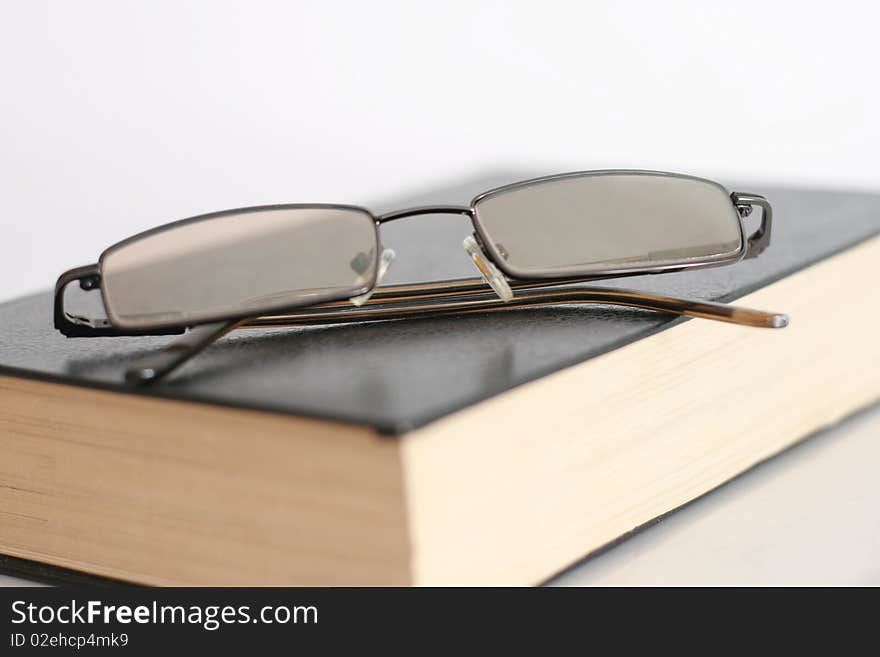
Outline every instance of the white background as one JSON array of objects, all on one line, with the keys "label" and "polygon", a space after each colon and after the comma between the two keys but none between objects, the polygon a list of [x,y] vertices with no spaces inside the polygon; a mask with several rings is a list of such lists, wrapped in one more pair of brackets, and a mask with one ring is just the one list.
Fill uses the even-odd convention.
[{"label": "white background", "polygon": [[556,171],[617,167],[669,169],[717,178],[880,189],[880,14],[874,3],[672,2],[382,2],[122,2],[0,1],[0,299],[51,286],[62,269],[94,261],[103,247],[136,231],[174,219],[216,209],[273,202],[332,201],[368,204],[502,170]]}]

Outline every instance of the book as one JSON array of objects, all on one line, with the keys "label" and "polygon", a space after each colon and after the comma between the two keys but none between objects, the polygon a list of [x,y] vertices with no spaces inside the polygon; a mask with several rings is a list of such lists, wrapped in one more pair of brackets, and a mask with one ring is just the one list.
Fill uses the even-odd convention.
[{"label": "book", "polygon": [[[767,195],[775,208],[773,242],[761,257],[726,267],[596,283],[718,301],[789,313],[791,326],[771,331],[606,306],[557,307],[338,326],[234,331],[167,378],[151,386],[131,387],[122,380],[126,365],[174,337],[66,339],[52,327],[51,293],[35,294],[0,305],[0,546],[8,564],[27,561],[135,583],[169,585],[534,584],[727,481],[798,441],[876,402],[880,396],[876,262],[880,261],[880,195],[748,185],[748,191]],[[471,231],[466,220],[418,218],[383,228],[383,242],[399,253],[391,283],[473,276],[460,242]],[[455,203],[493,185],[477,180],[442,199]]]}]

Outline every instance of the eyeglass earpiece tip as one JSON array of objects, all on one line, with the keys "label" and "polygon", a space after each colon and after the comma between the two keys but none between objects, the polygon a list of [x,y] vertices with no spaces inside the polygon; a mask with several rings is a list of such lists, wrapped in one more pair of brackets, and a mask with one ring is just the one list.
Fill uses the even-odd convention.
[{"label": "eyeglass earpiece tip", "polygon": [[772,328],[784,328],[788,326],[790,322],[788,315],[779,313],[774,314],[771,320],[771,324]]},{"label": "eyeglass earpiece tip", "polygon": [[154,368],[144,367],[135,367],[128,369],[125,373],[125,380],[127,384],[138,385],[147,383],[153,380],[157,377],[157,373]]}]

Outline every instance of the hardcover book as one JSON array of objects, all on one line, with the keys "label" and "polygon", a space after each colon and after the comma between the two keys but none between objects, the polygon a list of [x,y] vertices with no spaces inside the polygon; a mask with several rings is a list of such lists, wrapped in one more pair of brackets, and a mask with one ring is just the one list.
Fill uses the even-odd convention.
[{"label": "hardcover book", "polygon": [[[534,584],[712,489],[779,451],[880,399],[880,307],[876,286],[880,247],[880,195],[748,185],[775,207],[772,245],[761,257],[721,268],[592,283],[786,312],[792,324],[783,330],[764,330],[608,306],[558,306],[455,316],[313,327],[235,330],[164,380],[140,387],[124,383],[125,366],[175,337],[66,338],[52,328],[52,293],[37,293],[0,306],[0,554],[130,582],[153,584],[361,585],[366,584]],[[383,226],[383,241],[399,253],[387,283],[471,277],[470,263],[459,245],[470,230],[467,220],[444,216]],[[480,181],[423,201],[459,202],[492,185]]]}]

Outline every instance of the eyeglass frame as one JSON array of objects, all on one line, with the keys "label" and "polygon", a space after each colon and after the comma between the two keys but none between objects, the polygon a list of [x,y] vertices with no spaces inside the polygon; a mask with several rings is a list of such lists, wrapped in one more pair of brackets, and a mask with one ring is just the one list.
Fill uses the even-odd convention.
[{"label": "eyeglass frame", "polygon": [[[101,290],[105,312],[109,307],[101,285],[102,263],[107,255],[138,240],[189,224],[241,213],[277,210],[312,209],[335,209],[361,212],[372,218],[377,246],[381,246],[380,226],[386,223],[415,216],[445,214],[466,216],[473,226],[475,238],[484,256],[511,281],[511,288],[525,290],[639,275],[663,273],[720,266],[759,256],[770,243],[772,223],[772,207],[764,196],[752,193],[732,192],[716,181],[685,174],[646,170],[610,169],[571,172],[533,178],[494,188],[479,194],[472,199],[469,206],[451,205],[429,205],[412,207],[376,215],[366,208],[349,204],[307,203],[266,205],[231,209],[183,219],[146,230],[114,244],[102,251],[97,263],[71,269],[63,273],[56,282],[53,305],[54,327],[67,337],[106,337],[160,335],[178,335],[195,326],[213,324],[219,321],[240,323],[245,320],[263,316],[260,312],[251,310],[240,314],[227,314],[175,326],[155,328],[120,328],[103,318],[88,318],[70,314],[65,310],[64,299],[66,287],[77,280],[82,290]],[[476,215],[476,204],[494,195],[545,182],[573,178],[603,175],[646,175],[690,180],[715,186],[728,195],[740,219],[740,247],[736,252],[669,264],[601,270],[586,276],[581,275],[563,276],[534,274],[527,278],[520,276],[493,248]],[[439,295],[470,295],[486,290],[480,279],[460,279],[433,283],[390,286],[398,297],[409,294],[422,300]],[[266,316],[281,317],[289,310],[317,307],[381,289],[377,285],[378,265],[382,249],[377,247],[372,279],[363,288],[343,295],[334,293],[322,298],[311,298],[307,304],[295,304],[283,309],[266,310]],[[762,213],[760,225],[751,235],[747,235],[743,220],[751,214],[754,207],[761,207]],[[503,307],[516,308],[518,303],[508,303]]]}]

